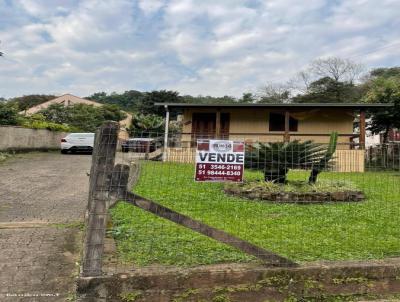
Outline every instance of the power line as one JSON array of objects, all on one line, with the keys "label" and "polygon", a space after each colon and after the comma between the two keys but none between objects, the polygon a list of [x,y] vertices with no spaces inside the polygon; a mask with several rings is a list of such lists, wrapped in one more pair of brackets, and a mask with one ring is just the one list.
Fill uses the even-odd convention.
[{"label": "power line", "polygon": [[399,42],[395,42],[390,44],[384,45],[380,47],[375,48],[371,50],[357,55],[358,54],[349,57],[347,58],[351,59],[364,56],[368,54],[374,53],[380,50],[388,48],[395,46],[400,45],[400,40]]}]

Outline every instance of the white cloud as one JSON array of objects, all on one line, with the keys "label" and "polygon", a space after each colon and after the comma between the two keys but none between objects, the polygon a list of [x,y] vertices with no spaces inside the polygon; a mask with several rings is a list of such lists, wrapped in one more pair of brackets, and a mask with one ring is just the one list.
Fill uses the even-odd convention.
[{"label": "white cloud", "polygon": [[139,0],[138,4],[141,10],[144,11],[145,14],[149,14],[154,13],[161,9],[165,4],[165,1],[161,0]]},{"label": "white cloud", "polygon": [[399,47],[384,45],[400,43],[400,19],[396,16],[400,8],[400,2],[395,0],[370,1],[366,0],[344,1],[310,0],[305,3],[294,0],[136,0],[116,0],[112,1],[90,0],[75,1],[53,0],[24,0],[11,2],[0,0],[0,50],[6,52],[6,59],[0,60],[0,96],[7,97],[30,93],[44,93],[69,92],[84,96],[97,91],[121,91],[131,89],[176,89],[183,93],[240,96],[245,90],[254,90],[267,82],[286,81],[311,60],[321,56],[336,56],[349,57],[363,62],[369,67],[400,65]]}]

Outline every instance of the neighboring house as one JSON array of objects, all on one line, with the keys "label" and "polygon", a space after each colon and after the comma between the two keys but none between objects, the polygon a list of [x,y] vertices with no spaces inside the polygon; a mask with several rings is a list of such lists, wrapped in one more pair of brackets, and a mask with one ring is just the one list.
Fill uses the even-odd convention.
[{"label": "neighboring house", "polygon": [[[32,115],[42,110],[47,108],[51,105],[56,104],[61,104],[65,106],[65,107],[76,104],[82,104],[91,105],[95,107],[99,107],[103,105],[103,104],[93,101],[75,96],[71,94],[65,94],[58,97],[32,107],[24,111],[21,111],[20,114]],[[127,139],[129,136],[127,130],[130,126],[132,122],[132,115],[126,112],[127,117],[119,122],[120,126],[120,130],[119,137],[121,139]]]},{"label": "neighboring house", "polygon": [[[336,155],[336,171],[364,171],[364,153],[366,137],[365,122],[365,110],[371,108],[391,106],[390,104],[268,104],[229,104],[225,105],[209,104],[189,104],[157,103],[158,106],[164,106],[169,117],[169,110],[179,110],[183,116],[183,129],[178,140],[169,138],[169,142],[174,142],[175,146],[168,146],[164,160],[192,162],[197,139],[204,138],[215,138],[235,140],[243,140],[248,143],[255,142],[268,142],[298,140],[312,140],[319,143],[328,143],[330,135],[334,130],[339,133],[338,143]],[[360,131],[355,134],[354,127],[355,119],[360,121]]]},{"label": "neighboring house", "polygon": [[[388,138],[388,142],[391,143],[400,143],[400,133],[399,129],[391,129],[389,132]],[[383,144],[383,136],[381,133],[381,141]]]}]

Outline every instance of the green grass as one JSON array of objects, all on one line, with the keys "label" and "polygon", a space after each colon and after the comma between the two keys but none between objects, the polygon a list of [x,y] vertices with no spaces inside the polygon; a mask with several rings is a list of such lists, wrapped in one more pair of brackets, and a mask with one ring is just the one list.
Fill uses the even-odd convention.
[{"label": "green grass", "polygon": [[[143,164],[142,174],[134,190],[139,194],[215,227],[222,229],[241,238],[296,261],[362,259],[378,259],[400,255],[400,174],[385,172],[345,173],[324,172],[320,176],[321,181],[341,181],[350,182],[365,192],[367,199],[360,203],[344,203],[317,205],[273,204],[246,200],[225,195],[222,183],[194,183],[194,165],[152,162]],[[251,257],[220,243],[125,203],[121,202],[111,212],[113,219],[113,233],[116,239],[119,256],[122,261],[134,263],[138,265],[160,264],[167,265],[192,265],[228,262],[240,262],[255,261]],[[307,180],[308,173],[304,171],[291,171],[288,176],[291,181]],[[251,180],[263,178],[260,173],[246,171],[245,178]]]}]

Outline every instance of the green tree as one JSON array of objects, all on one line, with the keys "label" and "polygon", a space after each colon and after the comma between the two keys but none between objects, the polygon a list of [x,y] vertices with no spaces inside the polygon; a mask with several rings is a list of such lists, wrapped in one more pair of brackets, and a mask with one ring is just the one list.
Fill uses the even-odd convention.
[{"label": "green tree", "polygon": [[25,95],[21,97],[17,97],[10,100],[11,102],[16,104],[18,107],[20,111],[24,111],[32,107],[56,98],[56,96],[52,95],[41,95],[35,94],[33,95]]},{"label": "green tree", "polygon": [[336,80],[329,77],[325,77],[317,80],[309,84],[306,93],[298,95],[293,98],[293,102],[298,103],[347,103],[356,102],[361,96],[360,91],[357,86],[350,82],[341,82]]},{"label": "green tree", "polygon": [[370,77],[375,78],[380,77],[384,78],[388,78],[395,77],[400,78],[400,67],[392,67],[388,68],[377,68],[373,69],[370,73]]},{"label": "green tree", "polygon": [[86,98],[94,101],[105,104],[113,104],[118,106],[122,109],[128,111],[134,111],[138,110],[138,107],[145,94],[139,91],[134,90],[130,90],[120,94],[114,92],[108,95],[107,93],[101,92],[95,93]]},{"label": "green tree", "polygon": [[162,106],[155,106],[155,103],[178,103],[182,102],[182,99],[177,91],[159,90],[161,91],[157,91],[147,92],[138,104],[137,109],[141,114],[153,114],[162,116],[166,113]]},{"label": "green tree", "polygon": [[114,105],[109,105],[107,104],[100,107],[95,107],[91,105],[81,104],[76,104],[71,106],[65,107],[59,104],[54,104],[39,112],[45,117],[46,121],[55,123],[64,124],[83,131],[94,132],[104,121],[109,120],[119,121],[125,118],[127,115],[119,110],[118,106]]},{"label": "green tree", "polygon": [[45,120],[61,124],[70,122],[69,121],[69,112],[63,104],[51,104],[51,105],[47,107],[47,108],[40,111],[40,114],[44,116]]},{"label": "green tree", "polygon": [[122,111],[120,110],[118,105],[112,104],[104,104],[103,106],[98,108],[100,111],[102,115],[104,120],[120,121],[126,118],[126,114]]},{"label": "green tree", "polygon": [[18,125],[20,121],[20,117],[18,114],[18,109],[16,105],[12,103],[8,102],[0,102],[0,125]]},{"label": "green tree", "polygon": [[259,98],[258,103],[286,103],[290,102],[291,92],[288,86],[287,85],[273,84],[269,84],[264,87],[261,90],[259,94]]},{"label": "green tree", "polygon": [[391,77],[387,78],[383,77],[379,77],[370,81],[369,88],[362,101],[369,103],[389,103],[394,105],[394,107],[390,108],[371,110],[370,113],[371,118],[367,128],[374,134],[383,133],[383,139],[384,143],[387,143],[390,129],[395,128],[400,128],[400,77]]},{"label": "green tree", "polygon": [[243,93],[241,100],[240,98],[239,101],[241,103],[247,103],[252,104],[250,103],[255,103],[256,99],[256,95],[255,97],[252,93]]},{"label": "green tree", "polygon": [[136,114],[133,119],[131,128],[128,131],[131,136],[159,136],[164,130],[165,124],[164,120],[161,116],[153,114],[143,115],[145,114]]},{"label": "green tree", "polygon": [[199,95],[198,96],[184,95],[181,99],[183,103],[205,104],[231,104],[237,102],[236,98],[227,95],[220,97],[207,96]]},{"label": "green tree", "polygon": [[303,82],[295,88],[303,92],[294,97],[292,101],[298,103],[345,103],[356,102],[362,97],[362,90],[359,86],[355,84],[357,79],[359,79],[363,69],[362,65],[347,59],[333,57],[313,60],[308,68],[298,73],[298,79],[293,82]]}]

